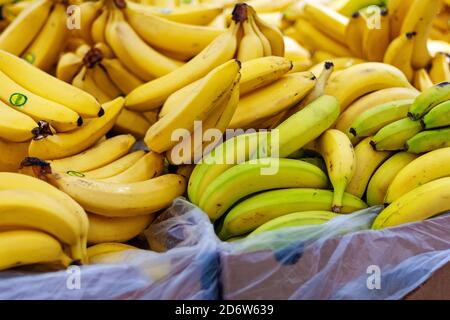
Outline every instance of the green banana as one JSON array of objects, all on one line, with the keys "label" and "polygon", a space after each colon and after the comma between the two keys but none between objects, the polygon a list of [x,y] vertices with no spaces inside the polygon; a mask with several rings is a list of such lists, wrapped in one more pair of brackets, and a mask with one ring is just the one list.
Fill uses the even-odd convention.
[{"label": "green banana", "polygon": [[434,107],[443,102],[450,99],[450,82],[442,82],[427,89],[420,94],[415,100],[411,106],[408,115],[411,119],[417,120],[421,118]]},{"label": "green banana", "polygon": [[450,147],[450,128],[446,128],[444,129],[440,129],[420,132],[406,142],[406,151],[413,153],[423,153],[427,152],[441,148]]},{"label": "green banana", "polygon": [[418,133],[422,131],[422,124],[418,121],[412,120],[409,118],[405,118],[387,125],[378,131],[376,135],[374,135],[370,143],[375,150],[380,151],[385,151],[404,150],[406,141],[411,138]]},{"label": "green banana", "polygon": [[448,126],[450,126],[450,99],[440,104],[435,107],[428,113],[424,117],[421,121],[424,129],[433,129]]}]

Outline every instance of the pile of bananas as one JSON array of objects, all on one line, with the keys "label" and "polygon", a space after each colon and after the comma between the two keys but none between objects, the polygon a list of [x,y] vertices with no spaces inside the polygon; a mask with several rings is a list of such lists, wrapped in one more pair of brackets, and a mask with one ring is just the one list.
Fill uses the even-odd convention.
[{"label": "pile of bananas", "polygon": [[70,1],[48,0],[0,1],[0,226],[0,269],[42,262],[58,268],[74,263],[100,263],[107,253],[138,249],[126,243],[143,233],[159,212],[170,206],[174,199],[183,195],[208,215],[220,239],[230,241],[286,227],[321,224],[342,215],[377,205],[386,205],[373,224],[373,230],[423,220],[450,210],[450,103],[449,30],[450,2],[442,0],[338,0],[332,1],[270,0],[212,0],[208,1],[130,0]]}]

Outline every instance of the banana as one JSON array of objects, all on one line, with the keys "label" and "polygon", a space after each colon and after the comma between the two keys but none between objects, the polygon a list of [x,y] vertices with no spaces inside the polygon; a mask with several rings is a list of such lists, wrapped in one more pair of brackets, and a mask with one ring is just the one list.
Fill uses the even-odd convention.
[{"label": "banana", "polygon": [[352,145],[349,139],[345,134],[338,130],[331,129],[326,131],[325,131],[319,139],[320,152],[325,161],[328,174],[334,190],[332,207],[332,211],[339,213],[341,210],[345,189],[350,182],[356,170],[356,156]]},{"label": "banana", "polygon": [[416,71],[414,77],[414,86],[420,91],[424,91],[429,88],[433,86],[433,83],[427,71],[427,70],[422,68]]},{"label": "banana", "polygon": [[380,90],[367,94],[354,102],[341,114],[335,124],[335,128],[345,133],[347,133],[355,119],[361,115],[364,112],[382,104],[397,100],[414,99],[420,94],[415,88],[409,88],[395,87]]},{"label": "banana", "polygon": [[152,6],[135,3],[132,3],[134,7],[138,8],[139,11],[147,13],[158,16],[171,21],[180,23],[203,26],[210,23],[218,16],[222,13],[223,9],[219,6],[211,4],[197,4],[193,6],[180,7],[170,8],[165,7],[163,8]]},{"label": "banana", "polygon": [[430,79],[432,80],[433,84],[437,84],[446,81],[450,81],[449,55],[445,53],[437,53],[435,57],[432,60],[431,68],[429,72]]},{"label": "banana", "polygon": [[159,109],[158,118],[162,118],[170,112],[178,110],[179,106],[192,97],[200,86],[205,84],[205,77],[204,77],[184,87],[170,95],[164,103],[160,110]]},{"label": "banana", "polygon": [[346,29],[350,19],[326,6],[319,3],[307,2],[304,7],[304,12],[313,25],[328,36],[334,40],[343,44],[345,44],[345,40]]},{"label": "banana", "polygon": [[339,102],[332,96],[325,95],[315,100],[300,111],[290,117],[275,128],[278,132],[279,136],[279,155],[281,158],[286,157],[298,150],[321,135],[326,130],[331,127],[336,120],[339,114]]},{"label": "banana", "polygon": [[88,244],[98,244],[108,242],[125,242],[134,238],[138,235],[155,219],[153,214],[131,217],[117,218],[105,217],[93,214],[88,214],[89,223]]},{"label": "banana", "polygon": [[353,102],[364,95],[371,92],[392,87],[398,87],[413,88],[404,74],[400,70],[393,66],[381,63],[372,62],[355,65],[343,70],[329,81],[324,94],[334,95],[340,103],[341,107],[341,111],[343,111]]},{"label": "banana", "polygon": [[61,172],[71,172],[69,171],[81,172],[90,171],[106,165],[118,159],[127,153],[136,141],[136,139],[131,135],[119,135],[106,140],[107,141],[102,142],[83,152],[70,157],[49,161],[52,171]]},{"label": "banana", "polygon": [[103,1],[90,1],[86,2],[78,3],[79,17],[79,28],[73,30],[74,35],[83,39],[89,44],[94,43],[93,39],[91,35],[91,30],[94,22],[100,14],[100,11],[103,5]]},{"label": "banana", "polygon": [[121,62],[117,59],[102,59],[100,65],[104,67],[108,75],[115,84],[123,93],[128,94],[136,88],[143,84],[143,83],[140,79],[125,68]]},{"label": "banana", "polygon": [[420,186],[437,179],[449,176],[450,172],[447,165],[450,148],[444,148],[435,150],[418,157],[402,168],[395,177],[387,190],[385,199],[385,203],[392,203],[403,196],[405,194],[415,189]]},{"label": "banana", "polygon": [[[89,118],[101,116],[103,112],[99,103],[89,94],[34,67],[25,61],[6,52],[0,51],[0,70],[19,85],[39,96],[46,99],[67,107],[74,111],[84,118]],[[45,108],[47,113],[50,104],[49,102]],[[39,118],[40,121],[45,118]]]},{"label": "banana", "polygon": [[351,51],[353,56],[357,58],[363,58],[363,38],[364,34],[363,32],[366,21],[359,12],[354,12],[351,16],[347,25],[344,39],[347,46]]},{"label": "banana", "polygon": [[32,131],[37,125],[35,121],[27,115],[17,111],[11,108],[7,105],[0,101],[0,138],[5,139],[11,142],[25,142],[30,140],[33,136]]},{"label": "banana", "polygon": [[276,1],[264,0],[250,0],[246,2],[248,3],[248,5],[252,7],[256,12],[261,13],[265,13],[278,11],[282,11],[293,5],[294,1],[292,0],[280,0]]},{"label": "banana", "polygon": [[402,25],[406,16],[407,15],[412,3],[415,0],[389,0],[387,3],[387,8],[389,13],[390,19],[390,38],[393,39],[397,38],[401,33]]},{"label": "banana", "polygon": [[[245,234],[254,230],[270,220],[295,212],[319,210],[331,211],[333,196],[332,191],[318,189],[296,188],[291,188],[272,191],[267,191],[251,197],[241,202],[232,209],[225,217],[222,228],[219,233],[219,237],[224,240],[234,236]],[[346,193],[344,195],[342,213],[349,213],[368,207],[365,203],[356,197]]]},{"label": "banana", "polygon": [[0,192],[0,201],[1,205],[0,212],[0,227],[15,227],[29,229],[36,229],[50,234],[66,245],[70,246],[72,259],[80,260],[84,259],[84,251],[82,241],[83,230],[81,230],[80,220],[71,212],[69,208],[55,199],[43,193],[26,190],[5,190]]},{"label": "banana", "polygon": [[181,176],[173,174],[168,174],[145,181],[126,184],[117,184],[85,179],[68,175],[54,174],[48,177],[53,184],[68,194],[88,211],[101,215],[111,217],[127,217],[140,215],[144,215],[156,212],[169,206],[175,198],[182,195],[185,190],[185,179]]},{"label": "banana", "polygon": [[[328,185],[328,178],[318,167],[302,161],[291,159],[282,159],[266,158],[239,164],[229,169],[213,180],[206,189],[200,199],[199,206],[203,211],[207,213],[210,219],[214,221],[221,217],[234,203],[250,195],[258,192],[272,189],[287,188],[326,188]],[[267,169],[267,174],[263,173]]]},{"label": "banana", "polygon": [[93,74],[94,70],[86,67],[82,67],[78,74],[74,77],[72,81],[72,85],[90,94],[91,95],[102,104],[103,104],[113,99],[109,96],[99,88],[94,79]]},{"label": "banana", "polygon": [[450,177],[445,177],[422,185],[405,194],[401,197],[392,203],[379,214],[372,225],[372,229],[380,229],[395,226],[402,224],[424,220],[446,211],[450,210],[450,203],[448,199],[450,196]]},{"label": "banana", "polygon": [[114,83],[108,75],[101,65],[97,64],[92,68],[93,71],[92,76],[95,83],[99,89],[103,92],[109,97],[115,98],[123,94],[120,90]]},{"label": "banana", "polygon": [[412,66],[412,58],[414,46],[414,39],[417,33],[413,32],[409,32],[400,35],[392,41],[386,51],[384,56],[383,63],[390,64],[400,69],[405,75],[409,81],[412,81],[414,76],[414,70]]},{"label": "banana", "polygon": [[131,134],[137,138],[140,139],[144,138],[146,133],[152,124],[141,114],[135,111],[131,111],[124,108],[117,119],[113,129],[114,132],[124,134]]},{"label": "banana", "polygon": [[412,120],[408,118],[405,118],[391,123],[388,125],[382,128],[375,134],[370,142],[374,149],[378,151],[388,151],[403,150],[407,141],[422,130],[422,126],[420,122]]},{"label": "banana", "polygon": [[65,41],[69,30],[66,27],[66,9],[65,5],[56,3],[46,23],[36,38],[25,51],[22,56],[27,62],[47,72],[49,72],[56,62],[65,45]]},{"label": "banana", "polygon": [[142,40],[125,19],[123,13],[119,10],[114,8],[110,11],[107,26],[105,31],[105,35],[107,43],[112,49],[116,55],[126,67],[143,80],[150,81],[156,77],[160,77],[169,73],[181,66],[181,63],[167,57],[161,54],[149,46]]},{"label": "banana", "polygon": [[85,150],[91,146],[111,129],[115,121],[123,108],[124,99],[120,97],[102,106],[105,112],[103,116],[99,118],[90,120],[79,129],[71,132],[58,134],[41,139],[32,141],[29,148],[29,155],[32,157],[37,157],[43,159],[58,159],[63,158],[77,154]]},{"label": "banana", "polygon": [[28,155],[28,148],[30,144],[29,142],[15,143],[17,142],[11,142],[0,139],[0,151],[2,155],[0,158],[0,172],[15,172],[19,169],[21,165],[21,161]]},{"label": "banana", "polygon": [[321,50],[329,52],[335,56],[342,57],[347,57],[352,55],[349,49],[344,45],[334,40],[315,28],[310,22],[304,19],[298,19],[295,25],[295,28],[299,37],[305,41],[310,46],[315,50]]},{"label": "banana", "polygon": [[367,193],[366,195],[368,206],[383,205],[385,202],[385,198],[387,191],[391,184],[394,180],[399,172],[415,159],[418,157],[413,154],[405,152],[399,152],[384,162],[376,171],[371,178],[367,188]]},{"label": "banana", "polygon": [[[388,48],[390,41],[390,30],[389,19],[387,10],[380,9],[380,25],[375,28],[366,22],[364,25],[363,40],[363,56],[369,61],[382,62],[387,48]],[[369,7],[371,11],[373,7]]]},{"label": "banana", "polygon": [[242,62],[247,62],[247,61],[260,58],[264,56],[264,48],[262,43],[260,39],[253,28],[250,19],[250,15],[247,15],[247,19],[242,23],[244,35],[240,42],[238,51],[237,55],[237,59]]},{"label": "banana", "polygon": [[285,46],[282,32],[278,28],[271,25],[267,23],[258,16],[253,8],[249,7],[250,12],[253,13],[253,17],[257,26],[265,37],[267,38],[270,43],[272,55],[277,56],[283,57],[285,54]]},{"label": "banana", "polygon": [[212,41],[223,32],[223,29],[179,23],[162,18],[141,9],[142,5],[136,4],[130,1],[128,1],[124,10],[126,18],[130,25],[143,40],[152,46],[174,52],[177,52],[194,56],[203,50]]},{"label": "banana", "polygon": [[90,36],[92,40],[93,43],[106,43],[105,34],[106,27],[108,19],[109,13],[109,11],[105,8],[103,8],[97,18],[92,22],[92,26],[90,32]]},{"label": "banana", "polygon": [[160,176],[164,169],[164,157],[154,152],[150,152],[144,156],[124,171],[118,174],[104,179],[100,179],[100,181],[108,183],[115,183],[119,184],[139,182],[144,181]]},{"label": "banana", "polygon": [[434,107],[429,113],[427,113],[421,121],[422,125],[424,129],[433,129],[443,127],[450,126],[450,101],[446,101]]},{"label": "banana", "polygon": [[343,0],[341,1],[337,1],[334,3],[330,4],[333,9],[346,16],[349,16],[355,12],[367,7],[372,6],[381,6],[385,4],[385,0]]},{"label": "banana", "polygon": [[268,134],[267,132],[262,132],[258,133],[252,133],[239,135],[231,138],[218,146],[209,154],[205,156],[199,164],[197,164],[193,171],[189,180],[188,192],[188,196],[191,202],[197,205],[199,204],[200,198],[206,189],[212,182],[217,177],[227,170],[238,164],[253,158],[259,147],[259,145],[266,141]]},{"label": "banana", "polygon": [[8,1],[8,3],[2,4],[1,5],[1,12],[2,20],[6,22],[10,23],[26,8],[34,1],[22,1],[16,2],[12,1],[12,2]]},{"label": "banana", "polygon": [[450,147],[450,128],[444,128],[442,129],[438,129],[420,132],[408,140],[405,147],[406,151],[413,153],[423,153],[435,150],[441,148]]},{"label": "banana", "polygon": [[82,58],[78,57],[75,53],[71,52],[67,52],[62,55],[59,60],[57,64],[56,71],[56,77],[61,80],[66,82],[71,83],[73,79],[76,75],[81,69],[83,65]]},{"label": "banana", "polygon": [[125,104],[130,109],[140,111],[148,111],[160,107],[167,98],[173,93],[191,83],[205,76],[213,69],[218,66],[233,58],[237,47],[237,40],[236,35],[239,25],[233,22],[229,29],[224,33],[215,39],[213,42],[194,58],[181,67],[167,75],[154,80],[140,86],[127,95]]},{"label": "banana", "polygon": [[417,120],[421,118],[433,108],[441,103],[450,99],[450,82],[442,82],[431,87],[422,92],[415,100],[410,109],[408,116],[412,119]]},{"label": "banana", "polygon": [[414,41],[414,48],[412,58],[412,64],[415,69],[425,68],[429,63],[431,59],[431,56],[427,46],[427,43],[432,25],[433,21],[437,15],[439,8],[439,0],[430,0],[426,1],[418,0],[414,0],[411,5],[404,19],[401,30],[401,34],[408,32],[416,32],[417,34]]},{"label": "banana", "polygon": [[363,196],[370,179],[372,175],[383,162],[390,157],[392,153],[387,151],[375,151],[370,144],[371,136],[359,142],[354,149],[356,157],[356,169],[352,179],[350,181],[346,188],[346,192],[360,198]]},{"label": "banana", "polygon": [[268,56],[261,58],[252,60],[242,64],[240,86],[239,88],[241,96],[267,85],[277,80],[292,69],[293,66],[291,61],[286,58],[274,56]]},{"label": "banana", "polygon": [[126,155],[106,165],[91,171],[83,172],[83,176],[88,179],[94,180],[98,180],[105,179],[110,177],[115,176],[123,172],[136,163],[140,159],[146,154],[142,149],[137,151],[133,152]]},{"label": "banana", "polygon": [[251,13],[248,17],[248,21],[249,21],[253,30],[256,34],[260,41],[263,48],[263,56],[271,56],[272,54],[272,50],[271,45],[268,39],[261,31],[257,25],[253,15]]},{"label": "banana", "polygon": [[373,135],[379,131],[382,128],[391,123],[406,117],[411,105],[414,100],[410,99],[398,100],[376,106],[364,112],[355,119],[349,131],[354,137],[365,137]]},{"label": "banana", "polygon": [[139,249],[135,247],[127,244],[122,243],[110,242],[112,243],[106,242],[105,243],[101,243],[91,246],[87,249],[89,261],[92,264],[97,262],[98,258],[111,253],[120,252],[128,250],[137,250]]},{"label": "banana", "polygon": [[265,232],[273,231],[282,229],[286,228],[303,226],[316,225],[322,224],[340,215],[327,211],[307,211],[305,212],[296,212],[285,215],[271,220],[263,224],[257,228],[246,237],[250,238]]},{"label": "banana", "polygon": [[49,0],[38,0],[29,6],[18,15],[14,20],[0,35],[0,51],[3,50],[17,56],[22,54],[23,52],[39,33],[45,23],[53,5],[53,2]]},{"label": "banana", "polygon": [[205,78],[191,97],[187,100],[175,111],[168,114],[162,118],[149,129],[145,138],[145,143],[153,150],[160,153],[168,150],[175,146],[178,141],[172,141],[172,134],[174,129],[186,129],[193,133],[194,125],[194,121],[200,121],[205,120],[208,115],[214,108],[218,98],[233,86],[240,70],[240,62],[236,60],[230,60],[230,61],[212,70]]},{"label": "banana", "polygon": [[247,128],[251,127],[253,123],[260,119],[263,119],[274,115],[293,106],[301,101],[313,88],[316,82],[316,78],[309,72],[295,73],[286,75],[274,83],[251,93],[240,99],[238,106],[229,126],[231,128]]},{"label": "banana", "polygon": [[301,61],[308,60],[312,57],[309,51],[301,46],[295,39],[289,36],[285,35],[284,34],[283,38],[285,46],[285,57],[291,60],[297,61]]},{"label": "banana", "polygon": [[29,116],[37,121],[44,120],[59,131],[65,131],[74,129],[82,125],[83,120],[77,113],[61,104],[48,100],[27,90],[15,82],[0,70],[0,81],[2,84],[0,91],[0,99],[11,107]]},{"label": "banana", "polygon": [[70,265],[72,261],[64,252],[60,244],[57,240],[46,233],[32,230],[13,230],[0,232],[0,270],[3,270],[24,265],[48,263],[57,263],[64,267],[66,267]]}]

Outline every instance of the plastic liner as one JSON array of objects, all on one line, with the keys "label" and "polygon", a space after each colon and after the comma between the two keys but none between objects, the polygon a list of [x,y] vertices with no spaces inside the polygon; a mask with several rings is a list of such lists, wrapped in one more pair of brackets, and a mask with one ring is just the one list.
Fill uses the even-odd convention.
[{"label": "plastic liner", "polygon": [[[207,217],[202,211],[183,199],[177,199],[171,207],[160,215],[144,234],[153,251],[131,250],[105,255],[96,260],[96,264],[55,272],[38,272],[34,269],[19,269],[0,272],[0,299],[243,299],[400,299],[418,287],[430,277],[432,273],[450,260],[450,216],[441,216],[431,220],[390,229],[376,231],[368,230],[380,207],[376,207],[334,219],[323,225],[317,226],[291,228],[259,235],[253,238],[230,243],[223,243],[215,236],[213,228]],[[79,274],[79,287],[73,279]]]}]

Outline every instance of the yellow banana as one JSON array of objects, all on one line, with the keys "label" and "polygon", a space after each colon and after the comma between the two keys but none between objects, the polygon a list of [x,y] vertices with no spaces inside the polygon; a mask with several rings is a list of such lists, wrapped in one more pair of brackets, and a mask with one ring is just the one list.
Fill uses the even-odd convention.
[{"label": "yellow banana", "polygon": [[100,63],[105,69],[111,79],[115,84],[123,93],[128,94],[136,88],[143,84],[143,83],[140,79],[125,68],[121,62],[117,59],[103,59]]},{"label": "yellow banana", "polygon": [[98,16],[92,23],[91,31],[90,32],[90,36],[94,44],[95,43],[106,43],[105,32],[109,14],[109,11],[105,8],[103,8]]},{"label": "yellow banana", "polygon": [[72,84],[72,80],[81,69],[83,65],[82,58],[75,54],[76,53],[68,52],[62,55],[59,60],[56,69],[56,77],[61,80]]},{"label": "yellow banana", "polygon": [[139,150],[128,154],[106,165],[91,171],[83,172],[84,177],[88,179],[95,180],[99,180],[108,178],[114,176],[118,175],[126,170],[134,164],[141,158],[146,154],[143,150]]},{"label": "yellow banana", "polygon": [[292,0],[280,0],[276,1],[264,0],[250,0],[246,2],[248,3],[248,5],[252,7],[256,12],[261,13],[265,13],[285,10],[295,2]]},{"label": "yellow banana", "polygon": [[11,142],[23,142],[31,140],[33,136],[32,131],[37,125],[35,121],[27,115],[17,111],[11,108],[2,102],[0,100],[0,138],[5,139]]},{"label": "yellow banana", "polygon": [[82,67],[82,68],[78,73],[72,80],[72,85],[88,93],[97,99],[102,104],[112,100],[112,97],[108,96],[105,92],[103,92],[95,82],[93,74],[94,70],[86,67]]},{"label": "yellow banana", "polygon": [[414,87],[420,91],[423,91],[433,86],[433,81],[431,80],[429,75],[426,69],[423,68],[416,71],[414,77]]},{"label": "yellow banana", "polygon": [[389,45],[390,41],[390,32],[389,19],[388,14],[386,10],[380,10],[380,25],[376,27],[371,26],[368,22],[363,25],[365,26],[363,36],[363,57],[369,61],[382,62],[385,52]]},{"label": "yellow banana", "polygon": [[414,0],[388,0],[387,7],[390,18],[390,36],[391,40],[397,38],[401,33],[402,25],[406,16],[408,13],[410,7]]},{"label": "yellow banana", "polygon": [[253,17],[257,26],[265,37],[267,38],[270,43],[272,55],[279,56],[283,57],[285,53],[285,47],[284,42],[283,35],[279,29],[267,23],[258,16],[252,7],[249,7],[249,11],[253,13]]},{"label": "yellow banana", "polygon": [[103,92],[109,97],[115,98],[121,95],[122,93],[120,90],[114,83],[106,72],[102,67],[101,65],[97,64],[92,68],[93,70],[93,74],[92,74],[94,82],[95,82],[99,89]]},{"label": "yellow banana", "polygon": [[269,41],[265,35],[263,34],[257,25],[253,15],[249,14],[248,19],[254,32],[255,32],[260,41],[263,48],[263,56],[271,56],[272,54],[272,50],[271,45]]},{"label": "yellow banana", "polygon": [[89,261],[90,264],[96,263],[99,258],[112,253],[125,251],[128,250],[137,250],[139,249],[135,247],[127,244],[122,243],[110,242],[104,242],[106,243],[101,243],[91,246],[87,249]]},{"label": "yellow banana", "polygon": [[247,19],[242,23],[244,34],[240,42],[238,51],[237,55],[237,59],[242,62],[247,62],[247,61],[263,57],[264,55],[264,48],[262,43],[260,39],[254,30],[251,24],[250,19],[250,15],[248,15]]},{"label": "yellow banana", "polygon": [[207,25],[212,22],[215,18],[221,14],[223,9],[220,6],[212,4],[197,4],[194,6],[190,6],[170,8],[164,7],[164,8],[134,3],[133,5],[140,11],[158,16],[166,19],[172,21],[180,23],[195,25]]},{"label": "yellow banana", "polygon": [[125,134],[131,134],[137,138],[140,139],[144,138],[146,133],[152,124],[141,114],[135,111],[131,111],[125,108],[124,108],[117,119],[113,129],[114,132]]},{"label": "yellow banana", "polygon": [[28,155],[28,148],[30,144],[29,142],[15,143],[17,142],[10,142],[0,139],[0,151],[2,155],[0,158],[0,172],[17,172],[21,165],[21,161]]},{"label": "yellow banana", "polygon": [[449,59],[449,55],[445,53],[437,53],[435,57],[432,59],[432,63],[431,68],[429,72],[429,76],[433,83],[434,84],[436,84],[447,81],[450,81],[450,72]]},{"label": "yellow banana", "polygon": [[91,36],[91,32],[92,26],[97,17],[99,16],[101,8],[103,5],[103,1],[86,1],[88,2],[83,2],[77,5],[79,12],[79,28],[73,30],[74,35],[79,37],[85,40],[85,41],[90,44],[94,42]]},{"label": "yellow banana", "polygon": [[392,41],[387,50],[385,54],[383,62],[387,64],[390,64],[400,69],[405,75],[409,81],[412,81],[414,76],[414,70],[412,66],[412,58],[414,46],[414,39],[416,35],[414,32],[407,32],[406,34],[402,34]]},{"label": "yellow banana", "polygon": [[346,30],[345,36],[345,40],[346,44],[356,58],[363,58],[363,42],[364,30],[366,22],[364,18],[359,12],[354,12],[351,16],[348,24]]},{"label": "yellow banana", "polygon": [[355,58],[339,57],[341,58],[338,58],[326,59],[309,68],[310,73],[311,72],[318,77],[321,75],[325,65],[324,62],[331,62],[333,65],[333,71],[338,71],[346,69],[354,65],[363,63],[366,61],[361,59]]}]

